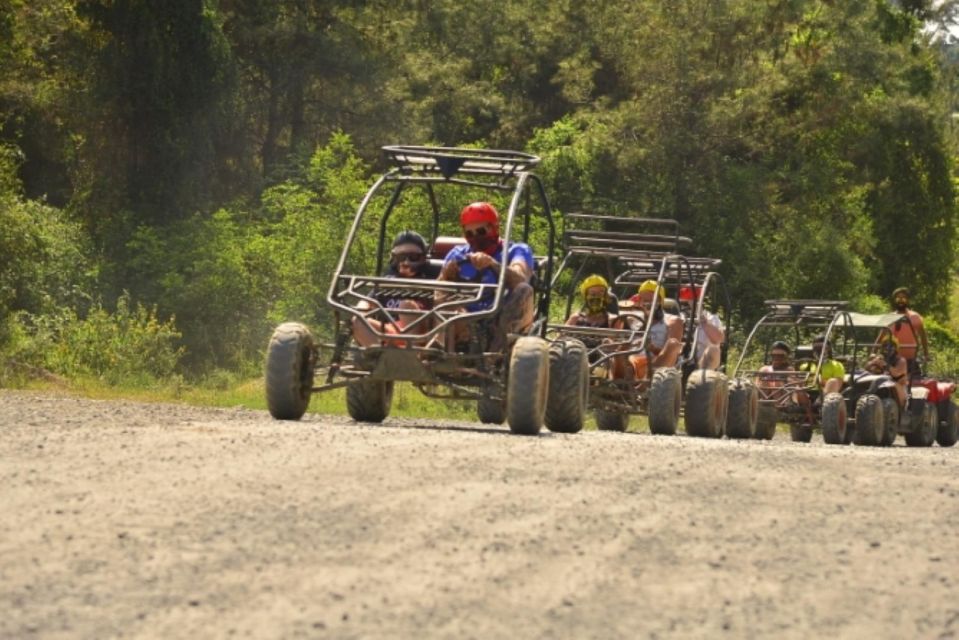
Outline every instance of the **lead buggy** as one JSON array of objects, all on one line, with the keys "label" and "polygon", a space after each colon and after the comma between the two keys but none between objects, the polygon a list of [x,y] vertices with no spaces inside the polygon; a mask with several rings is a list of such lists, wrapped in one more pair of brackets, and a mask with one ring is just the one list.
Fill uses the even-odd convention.
[{"label": "lead buggy", "polygon": [[[507,422],[512,433],[537,434],[544,423],[551,366],[549,346],[544,337],[549,306],[555,229],[553,213],[541,181],[532,171],[540,158],[516,151],[414,146],[383,147],[390,169],[375,182],[360,204],[331,280],[327,302],[334,315],[330,341],[322,342],[301,322],[279,325],[270,340],[266,360],[266,393],[270,412],[276,419],[299,419],[307,409],[312,393],[345,386],[348,413],[357,421],[380,422],[389,415],[395,382],[408,381],[429,397],[476,401],[479,419],[487,423]],[[464,204],[478,200],[496,202],[501,213],[500,234],[506,244],[513,238],[539,249],[533,281],[535,317],[523,334],[510,335],[502,347],[491,347],[492,326],[506,298],[505,267],[494,284],[382,277],[390,235],[400,229],[429,229],[430,259],[439,265],[450,247],[463,242],[456,215]],[[585,407],[587,389],[586,364],[574,352],[552,366],[563,370],[562,379],[578,382],[580,407]],[[423,301],[418,311],[407,311],[404,321],[382,301],[398,297]],[[361,322],[380,342],[372,346],[361,347],[352,340],[352,324]],[[553,431],[578,431],[583,423],[575,415],[546,423]],[[444,338],[454,322],[464,326],[468,339],[453,346]],[[489,300],[489,308],[469,311],[467,306]]]}]

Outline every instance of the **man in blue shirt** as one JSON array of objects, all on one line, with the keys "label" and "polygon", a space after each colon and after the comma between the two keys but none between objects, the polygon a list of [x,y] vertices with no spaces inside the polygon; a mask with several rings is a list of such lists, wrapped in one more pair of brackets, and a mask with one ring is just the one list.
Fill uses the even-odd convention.
[{"label": "man in blue shirt", "polygon": [[[495,208],[488,202],[475,202],[465,206],[460,215],[460,222],[467,244],[457,246],[448,253],[438,279],[450,281],[495,284],[499,279],[501,271],[505,267],[505,298],[501,309],[495,320],[495,327],[489,347],[489,351],[500,351],[504,346],[507,333],[520,333],[531,324],[534,316],[534,295],[530,282],[534,268],[534,259],[530,247],[523,243],[511,243],[507,247],[499,236],[499,217]],[[466,307],[469,312],[489,309],[492,305],[494,294],[490,290],[481,300]],[[453,346],[468,339],[467,328],[463,323],[455,323]]]}]

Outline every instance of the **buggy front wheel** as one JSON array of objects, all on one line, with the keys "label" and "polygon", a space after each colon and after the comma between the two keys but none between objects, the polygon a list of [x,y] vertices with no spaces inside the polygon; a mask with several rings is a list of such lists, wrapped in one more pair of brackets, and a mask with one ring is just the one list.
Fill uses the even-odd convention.
[{"label": "buggy front wheel", "polygon": [[309,405],[313,383],[316,357],[316,346],[311,332],[304,324],[289,322],[276,327],[268,346],[265,368],[265,385],[268,409],[273,418],[280,420],[300,420]]},{"label": "buggy front wheel", "polygon": [[523,336],[516,341],[511,352],[508,378],[507,409],[507,421],[512,433],[526,435],[537,435],[543,424],[549,385],[549,358],[548,343],[541,338],[533,336]]}]

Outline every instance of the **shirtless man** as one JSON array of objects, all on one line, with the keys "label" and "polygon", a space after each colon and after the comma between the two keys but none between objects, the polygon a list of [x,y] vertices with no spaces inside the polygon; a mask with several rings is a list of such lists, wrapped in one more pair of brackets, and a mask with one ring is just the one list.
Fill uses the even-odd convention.
[{"label": "shirtless man", "polygon": [[910,377],[921,377],[922,373],[917,359],[918,345],[921,344],[924,358],[928,363],[929,357],[928,343],[922,316],[909,307],[910,299],[910,291],[904,287],[899,287],[892,294],[893,309],[904,316],[889,326],[890,331],[897,340],[899,354],[906,359]]}]

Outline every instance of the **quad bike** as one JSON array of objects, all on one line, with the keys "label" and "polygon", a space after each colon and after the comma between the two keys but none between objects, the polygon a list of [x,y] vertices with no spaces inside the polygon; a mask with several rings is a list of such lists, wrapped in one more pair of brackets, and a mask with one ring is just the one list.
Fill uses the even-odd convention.
[{"label": "quad bike", "polygon": [[[270,340],[266,360],[266,394],[270,412],[276,419],[297,420],[305,413],[312,393],[345,386],[347,411],[357,421],[380,422],[389,415],[395,382],[408,381],[429,397],[475,401],[480,421],[491,424],[508,423],[511,433],[536,435],[544,424],[553,431],[576,432],[582,428],[587,405],[588,377],[585,349],[574,340],[548,342],[545,337],[550,298],[555,228],[553,214],[541,181],[532,171],[540,158],[513,151],[391,145],[383,148],[391,168],[373,185],[360,204],[332,278],[327,301],[335,322],[331,341],[321,343],[304,323],[280,324]],[[452,233],[459,231],[457,213],[465,203],[482,199],[500,202],[500,235],[506,244],[513,239],[530,244],[532,229],[539,228],[538,242],[547,252],[537,258],[533,279],[535,318],[527,330],[493,344],[493,327],[508,295],[503,268],[496,283],[439,281],[378,276],[389,249],[388,231],[409,228],[411,216],[422,216],[425,202],[433,215],[419,228],[431,228],[430,259],[439,266],[452,245],[466,241]],[[382,300],[398,297],[422,301],[422,305],[407,314],[405,323]],[[352,329],[359,322],[380,341],[364,348],[353,341]],[[467,336],[454,344],[447,335]],[[372,252],[368,238],[379,238]],[[388,332],[386,326],[403,328]]]},{"label": "quad bike", "polygon": [[[909,379],[905,407],[900,407],[895,391],[896,384],[889,375],[863,372],[855,376],[854,384],[859,393],[855,414],[855,443],[869,446],[891,446],[899,434],[903,435],[907,445],[911,447],[927,447],[937,442],[944,447],[952,447],[959,439],[959,408],[951,397],[956,387],[956,383],[918,376]],[[868,352],[878,347],[873,338],[903,316],[895,313],[872,315],[852,313],[851,317],[857,328],[865,333],[861,346]]]}]

